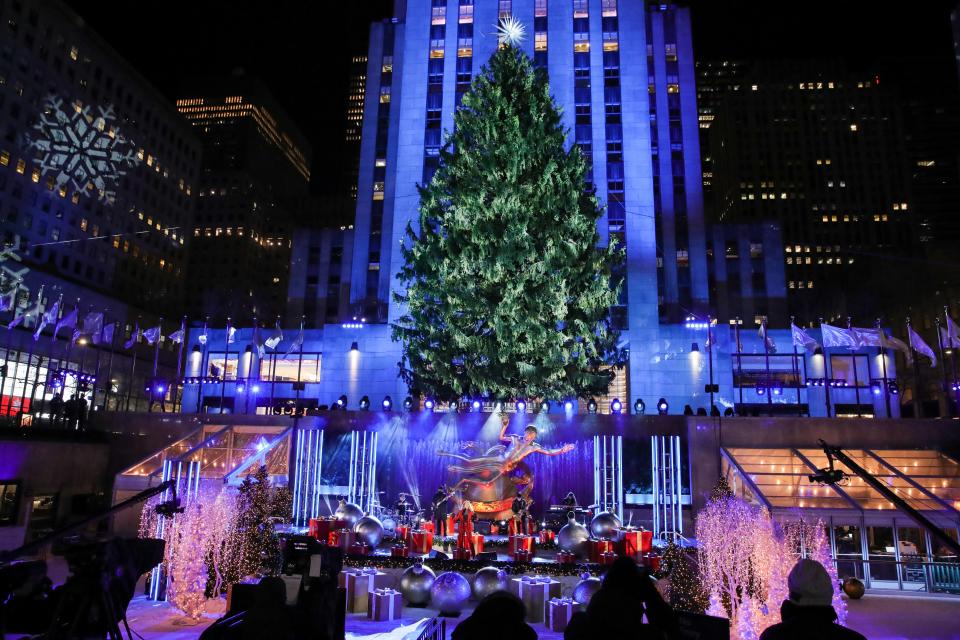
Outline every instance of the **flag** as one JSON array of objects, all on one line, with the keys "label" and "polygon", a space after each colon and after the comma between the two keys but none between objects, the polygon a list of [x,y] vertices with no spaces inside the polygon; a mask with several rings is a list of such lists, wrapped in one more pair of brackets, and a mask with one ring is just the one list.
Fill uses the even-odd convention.
[{"label": "flag", "polygon": [[258,354],[258,359],[263,359],[265,353],[264,346],[263,342],[261,342],[261,335],[259,326],[255,324],[252,340],[252,344],[255,348]]},{"label": "flag", "polygon": [[824,348],[839,347],[845,347],[851,349],[858,349],[861,345],[853,329],[844,329],[826,324],[821,324],[822,341]]},{"label": "flag", "polygon": [[74,330],[71,337],[71,343],[75,343],[82,337],[83,333],[80,329],[74,329]]},{"label": "flag", "polygon": [[39,314],[41,305],[40,297],[42,294],[42,287],[41,292],[38,296],[37,302],[33,308],[27,310],[22,314],[13,318],[7,326],[8,329],[12,329],[20,325],[25,319]]},{"label": "flag", "polygon": [[945,347],[960,347],[960,333],[958,330],[957,326],[948,314],[946,317],[946,330],[944,334],[945,338],[944,343]]},{"label": "flag", "polygon": [[284,357],[285,358],[290,355],[294,351],[302,348],[304,340],[304,332],[302,328],[298,335],[293,341],[287,351],[285,352]]},{"label": "flag", "polygon": [[276,349],[277,345],[283,340],[283,333],[278,320],[275,328],[272,334],[264,341],[264,345],[268,348],[272,350]]},{"label": "flag", "polygon": [[149,345],[153,345],[158,342],[161,336],[161,327],[159,324],[158,326],[148,329],[142,332],[143,337],[145,338]]},{"label": "flag", "polygon": [[929,358],[933,368],[937,365],[937,360],[934,352],[914,330],[911,326],[908,326],[908,338],[910,346],[918,353]]},{"label": "flag", "polygon": [[881,349],[894,349],[903,352],[908,364],[912,364],[912,353],[907,344],[896,338],[886,335],[885,330],[880,328],[854,328],[849,329],[855,335],[858,343],[854,348],[865,347],[878,347]]},{"label": "flag", "polygon": [[230,326],[227,331],[227,344],[233,344],[235,341],[235,334],[237,330],[236,327]]},{"label": "flag", "polygon": [[0,312],[6,312],[14,309],[14,304],[15,302],[17,289],[15,288],[7,292],[0,295]]},{"label": "flag", "polygon": [[818,342],[802,329],[791,323],[791,329],[793,345],[795,347],[806,350],[812,353],[820,346]]},{"label": "flag", "polygon": [[184,329],[182,328],[174,332],[169,335],[168,338],[171,342],[175,344],[179,344],[183,342],[184,336]]},{"label": "flag", "polygon": [[51,308],[41,315],[39,321],[38,326],[33,337],[35,341],[39,339],[43,329],[46,325],[55,323],[59,312],[59,306],[60,300],[58,299]]},{"label": "flag", "polygon": [[102,328],[102,341],[107,344],[112,345],[116,323],[112,323]]},{"label": "flag", "polygon": [[78,319],[78,308],[74,307],[72,311],[57,322],[55,327],[54,336],[55,338],[59,333],[62,328],[76,328]]},{"label": "flag", "polygon": [[772,339],[770,338],[766,329],[765,323],[761,323],[758,332],[759,337],[760,337],[764,344],[765,352],[776,353],[776,346]]},{"label": "flag", "polygon": [[99,342],[101,330],[103,326],[104,314],[97,312],[89,312],[83,320],[83,333],[90,335],[92,340],[95,344]]},{"label": "flag", "polygon": [[130,339],[124,343],[123,348],[125,349],[129,349],[135,345],[139,338],[141,332],[138,324],[135,324],[135,328],[131,335]]}]

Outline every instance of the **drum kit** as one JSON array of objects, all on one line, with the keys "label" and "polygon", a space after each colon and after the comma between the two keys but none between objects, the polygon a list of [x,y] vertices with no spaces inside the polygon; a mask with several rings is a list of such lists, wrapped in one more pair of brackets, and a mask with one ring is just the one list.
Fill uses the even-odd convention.
[{"label": "drum kit", "polygon": [[[392,507],[385,507],[379,502],[370,510],[381,522],[386,533],[395,534],[397,526],[420,522],[426,515],[424,509],[418,507],[418,501],[406,502],[398,502]],[[417,499],[420,495],[411,493],[403,493],[409,498]],[[385,491],[379,491],[378,494],[385,494]]]}]

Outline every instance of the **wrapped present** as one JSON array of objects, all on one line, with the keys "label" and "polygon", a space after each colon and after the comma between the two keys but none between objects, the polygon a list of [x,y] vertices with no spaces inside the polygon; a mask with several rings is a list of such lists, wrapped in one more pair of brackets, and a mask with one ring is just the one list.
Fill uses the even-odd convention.
[{"label": "wrapped present", "polygon": [[453,559],[458,560],[471,560],[473,556],[472,551],[469,549],[458,548],[453,550]]},{"label": "wrapped present", "polygon": [[356,542],[348,548],[347,553],[351,555],[367,555],[371,552],[371,548],[368,544],[361,542]]},{"label": "wrapped present", "polygon": [[524,603],[527,613],[527,622],[543,622],[546,604],[554,597],[560,598],[560,582],[547,577],[531,576],[526,576],[513,580],[515,593]]},{"label": "wrapped present", "polygon": [[522,549],[518,549],[512,556],[515,562],[532,562],[533,556],[533,552]]},{"label": "wrapped present", "polygon": [[556,562],[559,564],[574,564],[576,561],[576,556],[573,552],[562,550],[557,553],[556,558]]},{"label": "wrapped present", "polygon": [[446,516],[446,528],[445,526],[446,531],[446,535],[450,536],[454,534],[455,529],[454,522],[454,516],[451,514]]},{"label": "wrapped present", "polygon": [[379,621],[384,621],[395,620],[401,617],[402,611],[402,596],[400,592],[389,588],[378,588],[368,592],[367,617],[372,620]]},{"label": "wrapped present", "polygon": [[518,535],[508,537],[508,554],[514,557],[519,550],[527,551],[532,554],[533,550],[533,536]]},{"label": "wrapped present", "polygon": [[349,553],[350,548],[357,542],[356,534],[354,531],[347,529],[341,529],[335,532],[337,540],[336,545],[331,544],[331,546],[337,546],[346,553]]},{"label": "wrapped present", "polygon": [[407,546],[403,544],[396,544],[391,547],[391,557],[408,557],[409,553],[409,550]]},{"label": "wrapped present", "polygon": [[599,562],[601,554],[608,551],[614,551],[614,545],[613,541],[607,540],[589,540],[589,557],[592,562]]},{"label": "wrapped present", "polygon": [[423,530],[428,531],[432,533],[436,533],[435,530],[435,526],[434,522],[430,521],[425,521],[421,523],[420,528]]},{"label": "wrapped present", "polygon": [[364,568],[366,569],[346,570],[341,573],[344,587],[346,591],[346,611],[352,613],[366,613],[368,605],[368,594],[376,589],[382,589],[388,587],[389,576],[382,572]]},{"label": "wrapped present", "polygon": [[552,598],[547,602],[544,614],[544,623],[547,628],[555,632],[564,632],[574,612],[575,602],[572,598]]},{"label": "wrapped present", "polygon": [[333,518],[314,518],[309,520],[309,535],[318,540],[329,543],[329,537],[331,532],[346,528],[346,521]]},{"label": "wrapped present", "polygon": [[660,569],[661,561],[661,557],[648,552],[641,552],[637,557],[638,564],[642,567],[648,568],[651,572],[655,572]]},{"label": "wrapped present", "polygon": [[611,565],[617,559],[617,554],[611,551],[607,551],[602,553],[598,559],[599,564],[604,565]]},{"label": "wrapped present", "polygon": [[652,531],[634,530],[627,530],[622,532],[621,547],[621,554],[636,558],[638,553],[650,551],[652,540]]},{"label": "wrapped present", "polygon": [[544,529],[539,532],[539,542],[542,544],[553,543],[555,540],[555,531],[548,529]]},{"label": "wrapped present", "polygon": [[410,535],[410,542],[409,547],[412,553],[417,554],[429,554],[433,546],[433,533],[421,530],[413,530]]},{"label": "wrapped present", "polygon": [[482,553],[484,549],[484,535],[475,533],[472,536],[473,546],[473,550],[477,553]]},{"label": "wrapped present", "polygon": [[411,530],[410,526],[406,525],[398,525],[395,530],[397,539],[407,542],[409,539],[409,535]]},{"label": "wrapped present", "polygon": [[496,535],[499,533],[499,529],[500,529],[499,525],[492,523],[490,526],[490,535]]}]

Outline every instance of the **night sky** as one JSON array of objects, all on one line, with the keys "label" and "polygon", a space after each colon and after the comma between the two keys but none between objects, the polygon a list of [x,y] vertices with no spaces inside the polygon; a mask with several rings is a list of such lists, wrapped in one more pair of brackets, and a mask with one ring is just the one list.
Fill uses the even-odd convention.
[{"label": "night sky", "polygon": [[[147,3],[112,0],[68,0],[68,4],[169,98],[176,98],[183,78],[189,75],[229,74],[238,67],[265,80],[314,146],[314,192],[323,193],[335,186],[350,56],[365,52],[368,23],[391,16],[390,0],[353,0],[349,2],[282,0],[246,4],[222,0],[167,0]],[[852,68],[879,71],[911,93],[955,92],[958,84],[948,15],[957,0],[926,0],[895,4],[849,0],[786,2],[735,0],[692,0],[696,59],[844,57]]]}]

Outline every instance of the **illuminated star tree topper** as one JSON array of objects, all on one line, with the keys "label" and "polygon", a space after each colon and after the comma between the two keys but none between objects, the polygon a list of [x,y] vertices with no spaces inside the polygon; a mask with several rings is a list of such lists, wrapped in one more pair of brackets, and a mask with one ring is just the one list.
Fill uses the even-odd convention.
[{"label": "illuminated star tree topper", "polygon": [[501,45],[505,45],[516,46],[525,38],[526,30],[525,26],[512,15],[500,19],[497,29],[497,34]]}]

